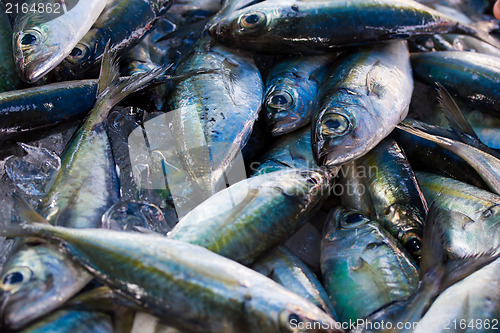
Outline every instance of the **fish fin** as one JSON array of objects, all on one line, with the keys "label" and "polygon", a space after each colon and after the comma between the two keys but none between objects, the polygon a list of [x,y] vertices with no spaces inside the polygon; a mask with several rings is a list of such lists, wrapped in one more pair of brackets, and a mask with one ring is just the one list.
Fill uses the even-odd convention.
[{"label": "fish fin", "polygon": [[444,240],[444,234],[439,223],[442,214],[439,214],[439,210],[435,205],[435,203],[431,203],[425,221],[424,226],[420,268],[419,274],[421,281],[427,273],[434,267],[443,264],[445,260],[445,254],[443,246]]},{"label": "fish fin", "polygon": [[406,119],[395,126],[399,129],[422,138],[436,143],[442,146],[449,147],[454,145],[454,141],[450,139],[443,137],[431,134],[409,122]]},{"label": "fish fin", "polygon": [[469,123],[466,119],[456,103],[445,87],[438,82],[435,83],[438,87],[438,100],[441,107],[447,119],[452,130],[454,130],[460,136],[461,133],[464,133],[476,139],[478,139],[477,135]]},{"label": "fish fin", "polygon": [[106,45],[101,63],[97,94],[98,96],[102,94],[106,89],[118,80],[119,76],[119,69],[118,60],[116,57],[115,53],[110,51],[110,41],[108,41]]},{"label": "fish fin", "polygon": [[366,85],[367,93],[370,97],[370,95],[375,95],[380,98],[384,93],[384,89],[379,82],[380,78],[380,70],[381,64],[380,60],[377,60],[368,72],[366,76]]},{"label": "fish fin", "polygon": [[150,229],[140,226],[133,226],[133,229],[138,232],[143,234],[158,235],[163,236],[165,235],[156,232]]},{"label": "fish fin", "polygon": [[41,215],[23,198],[18,194],[14,192],[13,195],[13,199],[17,209],[17,211],[22,219],[26,222],[36,222],[40,223],[49,224],[49,222]]},{"label": "fish fin", "polygon": [[451,260],[447,262],[446,269],[446,274],[441,283],[440,290],[442,291],[480,269],[489,264],[495,260],[500,257],[500,251],[499,253],[500,246],[497,247],[486,252]]}]

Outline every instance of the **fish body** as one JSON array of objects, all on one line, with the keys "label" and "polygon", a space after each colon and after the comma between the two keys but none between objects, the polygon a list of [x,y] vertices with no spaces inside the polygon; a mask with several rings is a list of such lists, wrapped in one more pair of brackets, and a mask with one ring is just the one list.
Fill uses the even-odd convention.
[{"label": "fish body", "polygon": [[385,40],[408,38],[416,35],[451,32],[476,35],[475,31],[453,19],[419,3],[408,0],[369,0],[351,1],[347,0],[289,1],[277,0],[258,3],[228,15],[213,25],[210,30],[214,37],[223,43],[249,49],[272,52],[295,53],[309,53]]},{"label": "fish body", "polygon": [[[107,0],[85,0],[68,3],[70,9],[54,18],[47,21],[49,13],[44,11],[29,11],[17,15],[15,19],[13,40],[14,50],[14,58],[18,69],[24,80],[31,83],[37,81],[53,69],[69,55],[77,44],[90,29],[105,7]],[[37,0],[30,0],[26,2],[28,8],[33,8],[42,2],[46,7],[57,8],[61,13],[67,5],[55,0],[45,0],[41,2]]]},{"label": "fish body", "polygon": [[398,242],[375,221],[371,220],[356,212],[340,209],[336,209],[331,215],[322,241],[321,260],[321,267],[325,288],[329,294],[342,322],[356,321],[369,315],[389,303],[409,297],[417,287],[418,281],[418,275],[415,263],[408,254],[398,246]]},{"label": "fish body", "polygon": [[271,147],[261,158],[257,168],[253,170],[255,175],[284,169],[295,168],[308,168],[312,169],[319,168],[313,157],[311,146],[311,131],[309,126],[305,127],[293,132],[282,136],[275,141]]},{"label": "fish body", "polygon": [[490,112],[497,113],[500,111],[500,100],[498,96],[500,96],[500,67],[497,56],[472,52],[448,51],[441,51],[439,52],[429,52],[412,54],[411,59],[413,71],[415,78],[433,86],[438,82],[444,86],[449,91],[465,100],[470,104],[484,108]]},{"label": "fish body", "polygon": [[[134,79],[118,81],[118,74],[110,55],[106,59],[99,91],[103,92],[83,124],[72,137],[62,156],[62,164],[49,190],[38,208],[38,212],[25,205],[21,210],[24,218],[35,216],[39,220],[72,228],[95,227],[100,225],[102,215],[119,199],[119,187],[117,173],[105,124],[106,115],[112,107],[126,96],[158,76],[158,72],[152,72],[135,76]],[[41,316],[58,307],[86,285],[93,278],[85,270],[65,268],[74,264],[69,258],[63,259],[53,251],[35,252],[25,261],[26,251],[30,251],[30,246],[25,246],[11,253],[10,264],[3,267],[1,281],[3,281],[0,314],[2,324],[10,329],[18,329],[37,317]],[[53,284],[48,278],[47,283],[40,286],[38,281],[46,281],[45,276],[60,275],[63,281],[68,281],[68,285]],[[45,264],[42,269],[34,269],[38,262],[53,262],[59,262],[59,264]],[[12,289],[4,284],[11,281],[14,275],[17,286]],[[26,270],[30,271],[29,279],[19,278]],[[49,258],[50,253],[54,256]],[[43,276],[34,275],[39,273]]]},{"label": "fish body", "polygon": [[109,42],[111,46],[109,50],[118,54],[138,43],[141,39],[154,25],[160,12],[165,9],[169,1],[165,0],[108,0],[106,6],[99,17],[88,31],[73,49],[69,55],[61,65],[76,74],[95,69],[102,58],[106,45]]},{"label": "fish body", "polygon": [[111,317],[107,314],[97,312],[74,310],[58,310],[40,321],[20,331],[22,333],[114,333]]},{"label": "fish body", "polygon": [[198,206],[182,218],[169,234],[170,238],[202,246],[214,252],[244,264],[250,264],[260,254],[274,247],[306,222],[305,218],[314,212],[328,195],[329,184],[332,178],[326,171],[307,169],[292,169],[279,171],[260,175],[239,182],[217,193]]},{"label": "fish body", "polygon": [[[294,321],[325,326],[314,329],[305,329],[312,332],[344,332],[334,328],[336,322],[310,302],[288,291],[278,284],[262,275],[246,267],[201,247],[161,236],[96,229],[74,229],[34,223],[28,226],[35,235],[63,240],[66,251],[108,285],[126,295],[166,323],[181,329],[196,332],[263,332],[292,331]],[[25,233],[19,229],[14,234]]]},{"label": "fish body", "polygon": [[279,135],[293,131],[308,124],[309,123],[317,100],[319,88],[322,80],[326,74],[327,69],[332,57],[328,56],[299,56],[280,62],[271,69],[266,84],[266,95],[264,105],[268,125],[270,130],[273,135]]},{"label": "fish body", "polygon": [[0,92],[18,89],[22,86],[22,82],[17,72],[12,53],[12,29],[9,18],[5,12],[1,9],[0,14],[0,58],[2,62],[0,66]]},{"label": "fish body", "polygon": [[463,280],[455,284],[440,294],[420,321],[414,332],[419,333],[425,332],[432,333],[445,332],[449,329],[460,329],[464,332],[498,332],[498,318],[500,318],[500,260],[496,259],[495,261],[475,272]]},{"label": "fish body", "polygon": [[374,147],[393,130],[396,125],[406,117],[408,110],[413,88],[413,83],[406,41],[394,41],[378,46],[353,52],[343,58],[334,64],[324,80],[317,109],[312,118],[312,137],[313,153],[319,165],[325,165],[331,167],[342,164],[362,156]]},{"label": "fish body", "polygon": [[447,252],[454,257],[461,257],[490,251],[500,244],[500,230],[498,222],[500,218],[500,196],[456,180],[422,172],[417,172],[416,176],[420,186],[428,202],[434,202],[437,207],[448,210],[448,216],[442,219]]},{"label": "fish body", "polygon": [[289,250],[285,247],[279,246],[268,254],[253,264],[251,268],[268,277],[286,288],[310,301],[317,306],[321,308],[333,318],[337,320],[338,318],[328,295],[314,273],[299,259]]},{"label": "fish body", "polygon": [[48,130],[57,125],[68,123],[81,118],[91,109],[95,103],[97,91],[97,80],[82,80],[78,81],[74,81],[55,83],[18,90],[0,93],[0,136],[3,146],[8,142],[14,142],[18,140],[25,140],[27,135],[35,135],[40,132]]},{"label": "fish body", "polygon": [[259,72],[253,61],[249,55],[236,52],[221,46],[209,46],[210,39],[205,36],[197,43],[192,54],[186,57],[176,70],[180,73],[201,68],[218,70],[213,73],[196,75],[179,82],[174,88],[169,101],[170,107],[173,111],[173,126],[176,133],[175,148],[185,156],[184,168],[193,180],[207,196],[215,193],[229,165],[245,145],[250,136],[255,121],[262,102],[263,90],[263,83]]},{"label": "fish body", "polygon": [[372,150],[357,161],[365,172],[365,188],[369,195],[373,204],[373,213],[371,217],[380,222],[383,227],[390,232],[392,236],[399,240],[405,249],[415,258],[419,258],[422,242],[423,226],[427,209],[427,203],[403,151],[392,138],[386,138]]}]

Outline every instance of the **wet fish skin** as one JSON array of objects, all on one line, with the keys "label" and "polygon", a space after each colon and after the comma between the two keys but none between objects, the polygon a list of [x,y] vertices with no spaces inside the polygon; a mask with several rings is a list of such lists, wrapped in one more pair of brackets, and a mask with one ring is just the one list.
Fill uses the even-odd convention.
[{"label": "wet fish skin", "polygon": [[425,332],[432,333],[446,332],[447,324],[462,321],[468,324],[464,331],[469,333],[476,332],[497,332],[497,324],[494,322],[500,318],[500,281],[499,277],[500,269],[500,259],[496,259],[495,261],[475,272],[463,280],[450,287],[438,296],[429,309],[419,322],[419,325],[414,332],[419,333]]},{"label": "wet fish skin", "polygon": [[26,140],[27,137],[34,136],[41,131],[46,131],[57,125],[70,123],[83,117],[93,106],[95,102],[97,90],[97,80],[83,80],[75,81],[54,83],[30,88],[0,93],[0,139],[4,147],[10,142],[15,142],[19,140]]},{"label": "wet fish skin", "polygon": [[328,195],[331,175],[323,170],[303,169],[291,169],[273,172],[253,177],[239,182],[226,189],[219,192],[198,206],[182,218],[169,234],[170,238],[198,245],[231,259],[247,265],[252,263],[260,254],[274,247],[306,222],[305,218],[314,212]]},{"label": "wet fish skin", "polygon": [[411,166],[416,170],[437,174],[450,178],[456,179],[483,189],[487,188],[486,184],[472,167],[461,158],[444,148],[433,142],[396,128],[392,134],[398,143],[404,150]]},{"label": "wet fish skin", "polygon": [[392,234],[415,259],[419,259],[422,244],[423,226],[427,210],[427,203],[409,163],[403,151],[392,138],[388,137],[368,153],[356,162],[363,166],[367,176],[365,181],[366,189],[370,196],[374,209],[372,217],[380,222],[382,226]]},{"label": "wet fish skin", "polygon": [[330,315],[337,321],[338,317],[326,291],[314,273],[298,258],[289,250],[283,246],[279,246],[254,263],[251,268],[264,275],[269,277],[286,288],[310,301]]},{"label": "wet fish skin", "polygon": [[445,231],[443,237],[447,243],[446,250],[451,257],[462,257],[487,252],[500,244],[500,231],[498,222],[500,218],[500,196],[453,179],[423,172],[416,172],[416,177],[425,196],[429,202],[434,202],[436,206],[444,210],[447,215],[441,219]]},{"label": "wet fish skin", "polygon": [[313,157],[311,146],[311,133],[310,126],[305,126],[305,127],[277,138],[267,152],[261,157],[259,162],[250,165],[254,175],[257,175],[274,171],[292,168],[305,168],[314,169],[319,167]]},{"label": "wet fish skin", "polygon": [[2,59],[2,63],[0,65],[0,92],[18,89],[22,87],[22,82],[17,72],[12,53],[12,28],[7,14],[2,9],[0,12],[0,59]]},{"label": "wet fish skin", "polygon": [[112,45],[110,51],[118,54],[122,53],[139,42],[144,36],[153,27],[159,16],[160,12],[170,5],[170,0],[108,0],[106,6],[90,29],[75,46],[70,53],[61,64],[61,67],[66,68],[77,77],[86,72],[97,69],[99,63],[102,58],[106,45],[108,42]]},{"label": "wet fish skin", "polygon": [[99,312],[72,310],[58,310],[39,321],[20,331],[20,333],[113,333],[114,331],[111,318],[109,315]]},{"label": "wet fish skin", "polygon": [[[42,13],[30,11],[17,15],[14,23],[13,46],[14,57],[19,73],[26,82],[32,83],[37,81],[53,69],[67,57],[78,42],[89,30],[104,8],[108,0],[88,0],[84,1],[78,1],[74,7],[66,13],[46,22],[46,16]],[[53,8],[57,0],[43,0],[42,3]],[[31,8],[41,2],[37,0],[29,0],[25,3]]]},{"label": "wet fish skin", "polygon": [[313,153],[319,165],[330,167],[337,166],[362,156],[374,147],[395,128],[398,123],[405,118],[407,114],[413,88],[413,81],[406,42],[402,41],[394,41],[382,45],[353,52],[342,58],[333,65],[324,81],[321,89],[319,106],[313,115],[311,132]]},{"label": "wet fish skin", "polygon": [[273,67],[268,75],[266,86],[266,95],[264,105],[266,112],[267,122],[272,135],[280,135],[291,132],[310,123],[311,116],[317,99],[320,84],[333,57],[329,56],[298,56],[284,61],[277,64]]},{"label": "wet fish skin", "polygon": [[2,306],[2,326],[11,329],[19,329],[40,316],[54,309],[59,305],[57,299],[68,299],[86,285],[93,278],[87,273],[82,271],[80,267],[60,251],[59,247],[48,243],[32,242],[23,243],[19,242],[4,266],[0,282]]},{"label": "wet fish skin", "polygon": [[342,321],[355,321],[364,317],[392,302],[409,297],[416,289],[418,282],[418,274],[416,266],[410,255],[400,248],[396,239],[379,226],[378,222],[367,218],[357,212],[338,208],[331,212],[322,242],[321,259],[321,268],[325,287]]},{"label": "wet fish skin", "polygon": [[415,78],[433,86],[438,82],[451,92],[475,106],[481,107],[495,114],[500,113],[500,74],[500,67],[497,56],[472,52],[450,51],[442,51],[438,52],[418,53],[411,55],[411,60],[413,71]]},{"label": "wet fish skin", "polygon": [[[79,229],[56,227],[47,224],[33,223],[20,227],[12,226],[1,232],[4,234],[46,237],[63,241],[65,251],[108,285],[120,291],[142,305],[151,313],[162,318],[165,322],[183,330],[213,332],[229,331],[240,332],[275,332],[281,329],[292,331],[293,320],[335,327],[335,321],[311,303],[285,289],[271,280],[252,270],[201,247],[159,236],[98,229]],[[312,332],[344,332],[323,326],[319,329],[305,330]]]},{"label": "wet fish skin", "polygon": [[329,1],[278,1],[266,1],[250,6],[226,16],[211,27],[210,31],[214,38],[225,44],[258,51],[292,53],[311,53],[338,48],[386,40],[407,38],[415,35],[453,32],[471,35],[478,35],[475,31],[453,19],[414,1],[406,0],[375,0],[349,1],[345,0]]},{"label": "wet fish skin", "polygon": [[[185,155],[184,169],[207,196],[213,194],[220,184],[224,172],[248,140],[262,104],[263,84],[259,71],[250,55],[232,50],[219,45],[211,46],[211,39],[207,36],[203,36],[194,47],[193,53],[184,59],[177,69],[178,73],[201,68],[214,69],[219,72],[208,74],[196,75],[181,81],[175,86],[169,101],[170,108],[175,111],[174,120],[177,125],[176,146],[177,150]],[[190,147],[210,147],[210,151],[205,154]]]},{"label": "wet fish skin", "polygon": [[[103,69],[104,74],[101,78],[99,91],[103,91],[86,120],[73,136],[62,156],[62,164],[49,190],[38,208],[40,213],[33,211],[23,214],[23,218],[34,215],[53,224],[72,228],[93,227],[100,225],[102,215],[119,198],[119,184],[110,144],[105,126],[105,119],[110,109],[126,96],[154,79],[161,72],[157,71],[140,74],[127,80],[118,81],[118,73],[114,65],[111,54],[108,54]],[[81,289],[92,277],[82,269],[65,269],[60,267],[75,265],[70,259],[49,251],[42,253],[47,258],[40,258],[40,251],[32,253],[36,259],[25,260],[25,253],[31,251],[28,245],[11,253],[10,264],[3,267],[2,281],[6,279],[12,270],[30,270],[34,280],[44,280],[44,276],[57,275],[66,280],[68,284],[47,284],[31,290],[32,284],[23,284],[21,288],[12,289],[4,285],[2,289],[0,312],[0,319],[5,321],[12,308],[16,309],[16,316],[1,324],[5,326],[20,328],[35,318],[43,315],[59,306]],[[41,262],[53,262],[58,262],[58,265],[45,265],[42,270],[29,268]],[[29,298],[21,296],[27,292],[31,293]],[[24,207],[21,212],[31,208]]]}]

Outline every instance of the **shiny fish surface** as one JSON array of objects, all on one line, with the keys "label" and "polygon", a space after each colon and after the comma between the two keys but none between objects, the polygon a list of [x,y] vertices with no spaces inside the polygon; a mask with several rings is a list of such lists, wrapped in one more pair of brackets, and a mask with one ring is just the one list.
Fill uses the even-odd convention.
[{"label": "shiny fish surface", "polygon": [[402,41],[395,41],[375,47],[353,52],[333,64],[331,69],[324,81],[321,89],[319,106],[313,115],[311,134],[314,155],[319,165],[324,165],[330,167],[342,164],[361,156],[377,145],[380,141],[390,133],[398,123],[406,117],[408,111],[413,85],[413,81],[406,42]]},{"label": "shiny fish surface", "polygon": [[344,332],[334,329],[335,321],[310,302],[288,291],[273,281],[254,271],[201,247],[155,235],[147,235],[107,230],[83,229],[75,229],[51,226],[47,224],[32,224],[16,230],[7,231],[8,235],[31,233],[35,235],[62,240],[65,244],[65,250],[107,284],[124,293],[146,308],[151,313],[162,318],[165,322],[183,330],[198,332],[275,332],[281,330],[292,331],[293,320],[323,324],[325,328],[305,331],[318,332]]},{"label": "shiny fish surface", "polygon": [[211,27],[211,34],[222,43],[248,49],[272,52],[298,53],[303,52],[307,53],[385,40],[407,38],[415,35],[451,32],[476,35],[474,30],[445,15],[411,0],[362,0],[358,1],[340,0],[296,1],[271,0],[262,2],[232,13]]}]

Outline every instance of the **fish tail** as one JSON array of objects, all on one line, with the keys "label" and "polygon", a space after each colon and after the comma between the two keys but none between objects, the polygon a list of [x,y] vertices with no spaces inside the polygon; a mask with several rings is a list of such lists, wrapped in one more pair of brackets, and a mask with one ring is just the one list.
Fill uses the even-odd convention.
[{"label": "fish tail", "polygon": [[114,53],[109,51],[109,44],[106,48],[101,65],[101,72],[98,84],[98,95],[96,104],[105,107],[100,111],[104,114],[125,98],[131,94],[146,87],[162,74],[166,69],[162,67],[153,69],[149,71],[121,79],[119,77],[119,69],[117,59]]}]

